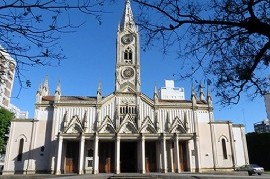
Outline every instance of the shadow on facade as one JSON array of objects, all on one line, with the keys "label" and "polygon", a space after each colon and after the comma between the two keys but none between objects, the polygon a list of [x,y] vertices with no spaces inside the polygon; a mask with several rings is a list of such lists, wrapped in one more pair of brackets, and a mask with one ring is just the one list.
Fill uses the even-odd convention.
[{"label": "shadow on facade", "polygon": [[[32,121],[32,128],[31,135],[28,140],[29,140],[29,145],[22,139],[19,140],[17,156],[12,159],[14,162],[14,174],[35,173],[51,173],[51,170],[55,168],[55,156],[57,143],[56,139],[52,141],[52,127],[53,113],[53,109],[49,107],[49,113],[46,122],[41,120],[39,121]],[[39,148],[35,146],[40,145]],[[22,152],[26,150],[28,152]]]}]

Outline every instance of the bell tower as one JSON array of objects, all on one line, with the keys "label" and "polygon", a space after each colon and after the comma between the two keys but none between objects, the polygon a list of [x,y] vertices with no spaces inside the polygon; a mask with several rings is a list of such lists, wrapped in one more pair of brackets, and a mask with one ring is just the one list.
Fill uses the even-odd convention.
[{"label": "bell tower", "polygon": [[140,50],[139,41],[139,37],[138,26],[135,24],[131,7],[130,0],[126,0],[125,5],[123,16],[119,25],[118,24],[117,38],[116,47],[117,45],[116,60],[115,85],[115,91],[117,92],[122,91],[129,87],[133,89],[136,92],[140,92],[140,55],[139,48]]}]

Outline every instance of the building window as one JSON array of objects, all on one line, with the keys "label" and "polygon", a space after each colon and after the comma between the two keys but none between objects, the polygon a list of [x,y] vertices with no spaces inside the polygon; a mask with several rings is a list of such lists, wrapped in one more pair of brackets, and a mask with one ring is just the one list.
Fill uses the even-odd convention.
[{"label": "building window", "polygon": [[128,47],[124,52],[124,62],[127,63],[131,64],[132,63],[132,59],[133,53],[132,55],[132,50]]},{"label": "building window", "polygon": [[18,154],[17,161],[22,161],[23,147],[24,143],[24,139],[22,139],[24,138],[20,139],[19,144],[19,149]]},{"label": "building window", "polygon": [[226,146],[226,142],[225,139],[223,139],[221,140],[222,144],[223,158],[226,159],[228,159],[227,150]]}]

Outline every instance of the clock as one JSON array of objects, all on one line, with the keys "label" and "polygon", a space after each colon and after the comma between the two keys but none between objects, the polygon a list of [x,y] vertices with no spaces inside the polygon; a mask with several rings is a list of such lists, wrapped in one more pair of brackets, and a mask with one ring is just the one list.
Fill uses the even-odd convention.
[{"label": "clock", "polygon": [[122,74],[123,77],[126,78],[130,78],[134,76],[134,70],[130,67],[123,69]]},{"label": "clock", "polygon": [[125,35],[121,38],[121,39],[124,44],[128,44],[132,42],[133,40],[133,35],[131,34],[127,34]]}]

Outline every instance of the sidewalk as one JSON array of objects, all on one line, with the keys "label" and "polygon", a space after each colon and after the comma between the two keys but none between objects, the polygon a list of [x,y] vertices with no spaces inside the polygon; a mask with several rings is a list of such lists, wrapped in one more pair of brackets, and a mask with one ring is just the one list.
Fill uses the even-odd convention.
[{"label": "sidewalk", "polygon": [[155,179],[175,179],[180,177],[181,175],[181,179],[184,178],[190,178],[190,177],[194,178],[194,176],[213,175],[235,176],[248,176],[247,172],[214,172],[200,173],[185,172],[181,173],[152,173],[143,174],[137,173],[126,173],[116,174],[110,173],[112,174],[95,174],[97,175],[89,174],[82,175],[74,174],[69,174],[57,175],[45,174],[25,175],[21,174],[13,175],[0,175],[0,179],[13,179],[17,178],[24,179],[44,179],[48,178],[53,179],[65,178],[70,179],[109,179],[107,178],[116,179],[129,179],[133,178],[144,179],[148,178]]}]

